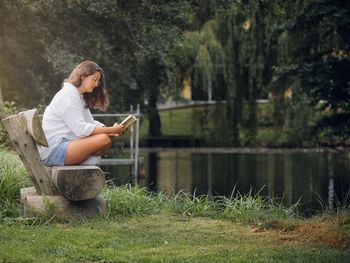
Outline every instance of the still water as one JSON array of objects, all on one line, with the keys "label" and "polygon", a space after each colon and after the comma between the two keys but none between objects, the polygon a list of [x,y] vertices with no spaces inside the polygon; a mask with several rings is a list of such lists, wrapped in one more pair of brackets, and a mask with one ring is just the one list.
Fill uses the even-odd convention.
[{"label": "still water", "polygon": [[[349,202],[347,195],[350,191],[350,153],[335,153],[315,151],[310,151],[248,152],[236,152],[228,150],[208,149],[204,150],[184,149],[163,149],[159,150],[143,149],[141,153],[142,163],[138,180],[141,186],[146,186],[151,190],[157,192],[161,191],[166,193],[177,192],[182,190],[192,195],[195,191],[196,195],[209,194],[223,196],[230,196],[233,190],[242,194],[248,193],[249,191],[258,192],[262,195],[282,199],[287,206],[294,204],[300,199],[301,211],[308,212],[321,209],[321,206],[334,206],[338,201]],[[109,172],[108,176],[117,186],[130,182],[129,168],[118,166],[103,167]]]}]

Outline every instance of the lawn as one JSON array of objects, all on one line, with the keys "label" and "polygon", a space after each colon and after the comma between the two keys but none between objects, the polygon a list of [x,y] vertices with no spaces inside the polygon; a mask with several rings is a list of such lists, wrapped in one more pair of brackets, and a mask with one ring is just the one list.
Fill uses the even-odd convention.
[{"label": "lawn", "polygon": [[[162,135],[169,136],[194,136],[193,129],[193,108],[189,107],[185,108],[171,109],[163,110],[159,111],[161,122],[161,127]],[[142,138],[147,136],[148,132],[149,123],[147,118],[148,117],[144,115],[141,122],[140,129],[140,137]]]},{"label": "lawn", "polygon": [[[208,105],[206,106],[200,105],[189,107],[184,107],[169,109],[159,110],[159,114],[161,122],[161,130],[163,136],[188,136],[192,137],[195,136],[200,138],[203,137],[203,129],[209,128],[210,129],[215,129],[215,122],[214,118],[218,118],[224,112],[225,104],[220,104],[218,105]],[[258,118],[260,126],[259,133],[262,129],[266,134],[266,129],[265,125],[268,125],[271,121],[273,109],[271,103],[260,103],[258,106]],[[146,115],[143,115],[141,120],[140,131],[140,139],[147,137],[149,124],[148,120]],[[201,127],[201,123],[202,121],[205,127]],[[207,122],[207,127],[204,123]]]},{"label": "lawn", "polygon": [[[290,223],[287,229],[277,225],[253,225],[236,222],[177,214],[158,214],[140,216],[122,217],[111,220],[101,219],[81,223],[73,222],[63,224],[55,223],[32,225],[28,222],[24,223],[20,221],[9,224],[0,224],[0,262],[146,262],[346,262],[350,258],[349,241],[349,221],[347,225],[347,232],[343,232],[336,223],[329,221],[301,221]],[[333,227],[337,227],[339,231],[334,231]]]}]

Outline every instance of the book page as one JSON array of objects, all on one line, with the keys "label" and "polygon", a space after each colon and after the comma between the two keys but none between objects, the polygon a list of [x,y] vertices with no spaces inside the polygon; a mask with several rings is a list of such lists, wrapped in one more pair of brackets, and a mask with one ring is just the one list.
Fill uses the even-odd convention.
[{"label": "book page", "polygon": [[136,122],[137,118],[133,115],[130,115],[126,117],[120,124],[121,125],[123,125],[126,129],[130,127],[132,124]]}]

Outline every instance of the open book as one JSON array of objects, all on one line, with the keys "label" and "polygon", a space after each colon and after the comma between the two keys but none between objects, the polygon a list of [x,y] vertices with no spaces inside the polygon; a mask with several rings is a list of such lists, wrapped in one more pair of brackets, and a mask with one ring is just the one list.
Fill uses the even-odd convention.
[{"label": "open book", "polygon": [[119,124],[122,125],[126,128],[124,129],[128,129],[135,121],[136,123],[137,118],[135,117],[137,116],[131,115],[128,116]]}]

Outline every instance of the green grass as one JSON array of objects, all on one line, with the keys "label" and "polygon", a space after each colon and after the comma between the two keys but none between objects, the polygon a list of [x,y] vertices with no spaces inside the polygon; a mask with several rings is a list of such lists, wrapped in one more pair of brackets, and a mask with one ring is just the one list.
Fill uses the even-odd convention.
[{"label": "green grass", "polygon": [[162,126],[162,133],[165,135],[175,136],[180,135],[193,136],[193,112],[194,112],[193,108],[179,108],[181,109],[177,109],[162,111],[160,111],[160,115]]},{"label": "green grass", "polygon": [[31,184],[29,178],[26,173],[22,163],[18,156],[16,154],[12,153],[5,149],[0,147],[0,218],[18,216],[19,212],[18,206],[19,192],[20,188],[28,186]]},{"label": "green grass", "polygon": [[33,226],[23,223],[17,223],[10,225],[0,224],[0,262],[63,262],[313,262],[345,262],[350,256],[350,250],[341,246],[332,246],[326,243],[307,237],[293,230],[283,231],[279,229],[263,229],[256,231],[254,226],[223,220],[218,220],[207,218],[195,218],[183,215],[168,215],[155,215],[124,217],[114,220],[97,220],[80,223],[56,224]]},{"label": "green grass", "polygon": [[[161,121],[162,135],[167,136],[203,136],[202,132],[198,124],[194,120],[195,117],[198,123],[199,118],[204,118],[204,114],[207,110],[208,118],[208,127],[215,128],[214,125],[215,121],[210,119],[211,117],[215,116],[215,111],[220,112],[224,110],[225,105],[222,104],[217,106],[213,105],[188,107],[172,109],[160,110],[159,113]],[[272,110],[273,112],[272,104],[266,103],[258,104],[258,119],[262,126],[263,125],[271,122]],[[142,138],[147,137],[148,133],[148,128],[149,124],[147,116],[143,116],[140,127],[140,137]]]},{"label": "green grass", "polygon": [[167,195],[161,193],[152,193],[144,188],[132,187],[128,185],[117,187],[106,187],[103,193],[107,201],[108,207],[108,217],[111,218],[122,216],[142,215],[167,213],[182,214],[194,217],[207,217],[219,219],[225,219],[243,222],[256,223],[260,221],[290,219],[299,217],[296,211],[297,204],[289,208],[273,199],[264,198],[258,194],[254,195],[250,193],[243,195],[233,192],[230,198],[222,197],[216,197],[205,195],[196,196],[195,193],[190,195],[182,191],[175,194]]},{"label": "green grass", "polygon": [[[178,108],[180,109],[161,110],[159,113],[161,121],[162,129],[162,135],[169,136],[193,136],[193,108]],[[146,116],[143,116],[142,121],[140,127],[140,138],[148,137],[148,132],[149,122]]]}]

